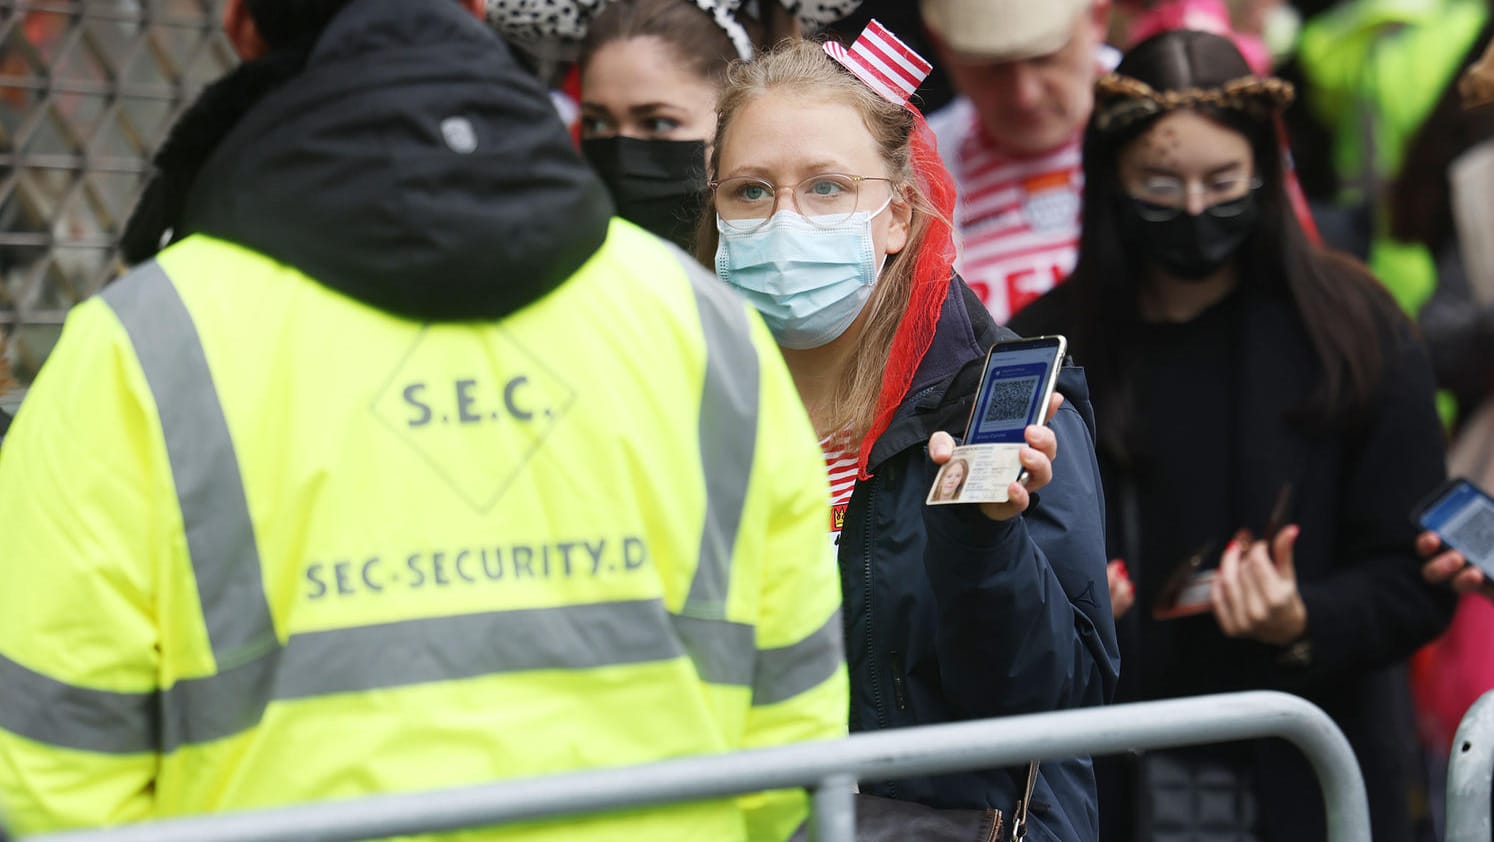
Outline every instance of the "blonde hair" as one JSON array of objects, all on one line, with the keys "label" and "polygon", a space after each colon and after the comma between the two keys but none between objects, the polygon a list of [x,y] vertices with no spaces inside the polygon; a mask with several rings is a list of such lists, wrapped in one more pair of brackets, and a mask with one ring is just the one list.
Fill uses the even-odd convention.
[{"label": "blonde hair", "polygon": [[[895,199],[912,206],[908,240],[898,253],[889,257],[866,306],[867,316],[844,377],[838,377],[820,435],[846,432],[851,442],[858,442],[872,427],[894,337],[910,299],[914,283],[914,268],[935,211],[915,176],[910,143],[915,126],[913,115],[904,107],[882,98],[825,54],[820,43],[796,40],[783,42],[751,62],[732,65],[718,105],[717,141],[710,152],[709,169],[713,181],[719,174],[720,148],[735,118],[746,105],[770,91],[785,91],[798,95],[796,99],[841,103],[854,107],[877,146],[892,179]],[[696,238],[698,258],[708,266],[713,266],[719,237],[713,211],[701,218]]]}]

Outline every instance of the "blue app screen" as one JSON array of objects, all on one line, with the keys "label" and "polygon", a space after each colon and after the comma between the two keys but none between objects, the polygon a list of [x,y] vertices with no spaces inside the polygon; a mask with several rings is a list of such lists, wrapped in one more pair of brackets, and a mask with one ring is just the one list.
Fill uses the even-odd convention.
[{"label": "blue app screen", "polygon": [[1494,564],[1494,501],[1469,484],[1459,484],[1422,515],[1421,522],[1424,527],[1438,533],[1445,543],[1463,553],[1468,560],[1489,571]]},{"label": "blue app screen", "polygon": [[978,395],[978,402],[966,444],[1023,443],[1025,427],[1039,422],[1041,392],[1053,364],[1056,348],[1047,345],[999,351],[993,360]]}]

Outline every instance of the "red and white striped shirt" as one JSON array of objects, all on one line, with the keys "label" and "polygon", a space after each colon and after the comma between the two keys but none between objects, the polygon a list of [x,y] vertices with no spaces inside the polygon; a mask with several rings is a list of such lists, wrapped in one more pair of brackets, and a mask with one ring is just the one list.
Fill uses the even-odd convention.
[{"label": "red and white striped shirt", "polygon": [[1005,155],[989,143],[980,127],[979,117],[967,99],[960,98],[928,120],[939,137],[941,154],[957,186],[956,226],[959,233],[957,268],[968,285],[979,295],[998,323],[1005,323],[1012,315],[1060,282],[1074,267],[1078,246],[1083,175],[1080,162],[1081,135],[1047,154],[1030,158],[1016,158]]},{"label": "red and white striped shirt", "polygon": [[[1082,128],[1065,144],[1045,154],[1026,158],[1007,156],[984,133],[978,113],[968,99],[960,97],[927,119],[937,137],[941,156],[956,185],[957,268],[964,280],[979,295],[997,322],[1002,324],[1065,278],[1075,266],[1080,231],[1083,178],[1081,163]],[[1120,54],[1103,46],[1096,56],[1096,77],[1114,68]]]},{"label": "red and white striped shirt", "polygon": [[828,436],[819,442],[825,458],[831,493],[831,500],[829,528],[832,546],[836,545],[836,540],[843,527],[846,510],[856,481],[858,460],[858,452],[848,447],[848,443],[843,436]]}]

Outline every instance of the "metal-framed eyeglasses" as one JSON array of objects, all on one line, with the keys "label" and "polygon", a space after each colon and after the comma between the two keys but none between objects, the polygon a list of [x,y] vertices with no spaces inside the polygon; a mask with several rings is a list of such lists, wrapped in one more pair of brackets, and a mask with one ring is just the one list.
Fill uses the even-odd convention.
[{"label": "metal-framed eyeglasses", "polygon": [[[892,180],[888,178],[849,175],[840,173],[821,173],[806,178],[791,187],[795,209],[815,227],[832,228],[847,221],[859,210],[879,210],[890,202]],[[779,186],[765,179],[749,176],[738,176],[709,183],[716,212],[724,225],[736,231],[751,232],[765,225],[776,210]],[[879,182],[889,185],[884,202],[881,189],[865,189],[865,182]]]},{"label": "metal-framed eyeglasses", "polygon": [[1126,188],[1126,192],[1135,203],[1140,216],[1147,221],[1160,222],[1170,221],[1186,213],[1188,200],[1194,192],[1202,192],[1205,203],[1200,212],[1219,219],[1234,218],[1244,213],[1253,193],[1263,185],[1259,178],[1233,178],[1211,184],[1191,184],[1172,178],[1148,178],[1139,185]]}]

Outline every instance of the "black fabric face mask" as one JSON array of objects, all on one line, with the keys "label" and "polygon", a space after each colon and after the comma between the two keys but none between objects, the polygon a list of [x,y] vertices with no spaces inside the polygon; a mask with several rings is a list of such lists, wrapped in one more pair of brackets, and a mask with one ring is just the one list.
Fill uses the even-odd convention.
[{"label": "black fabric face mask", "polygon": [[618,208],[619,216],[688,250],[707,195],[704,141],[645,140],[623,137],[582,140],[582,153],[604,182]]},{"label": "black fabric face mask", "polygon": [[1231,259],[1256,228],[1258,210],[1253,191],[1239,198],[1210,206],[1197,216],[1124,195],[1120,198],[1120,221],[1123,236],[1143,253],[1145,257],[1169,275],[1184,281],[1202,281],[1211,276]]}]

